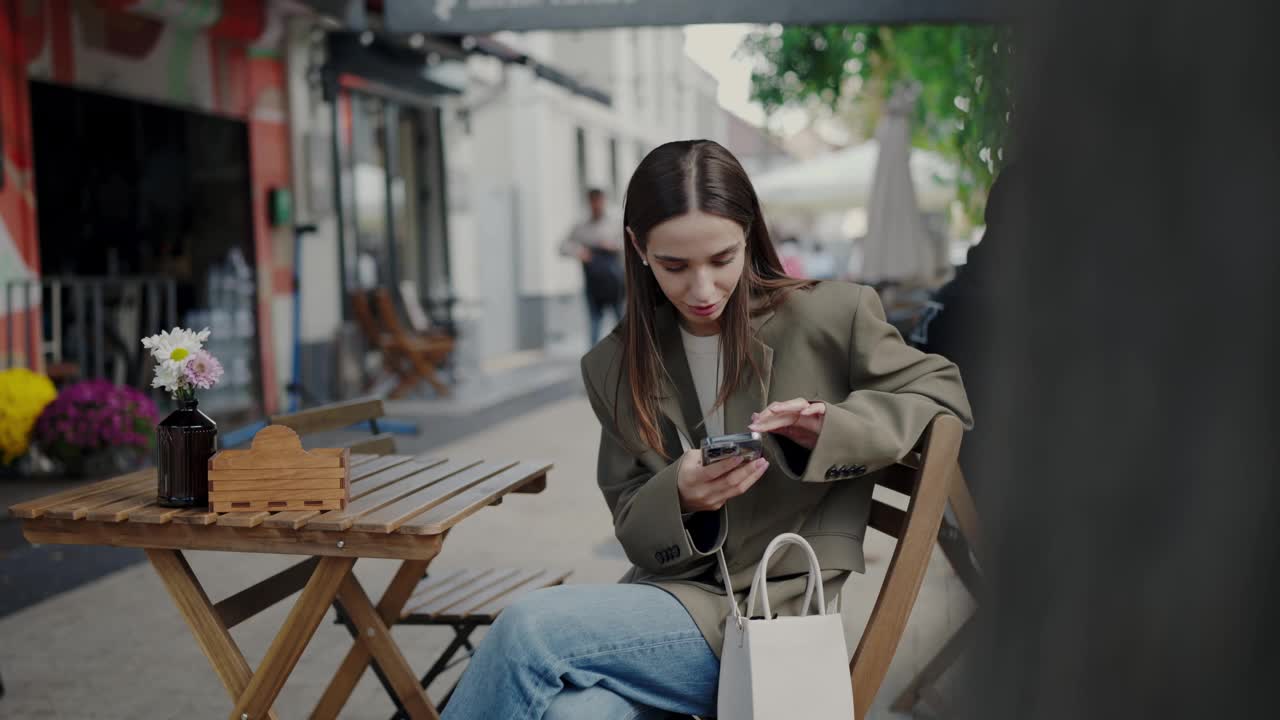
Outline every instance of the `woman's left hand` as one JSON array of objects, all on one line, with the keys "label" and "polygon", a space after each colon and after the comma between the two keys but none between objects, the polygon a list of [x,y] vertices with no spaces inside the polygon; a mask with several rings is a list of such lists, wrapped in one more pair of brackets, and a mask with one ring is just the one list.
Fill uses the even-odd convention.
[{"label": "woman's left hand", "polygon": [[773,403],[759,413],[753,413],[749,430],[757,432],[771,432],[781,435],[806,448],[812,450],[815,446],[824,422],[826,406],[821,402],[812,403],[802,398]]}]

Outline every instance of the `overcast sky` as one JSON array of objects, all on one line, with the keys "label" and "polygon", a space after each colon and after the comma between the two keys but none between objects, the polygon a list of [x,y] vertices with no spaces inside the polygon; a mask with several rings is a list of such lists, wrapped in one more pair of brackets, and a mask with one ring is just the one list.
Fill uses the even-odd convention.
[{"label": "overcast sky", "polygon": [[[745,59],[735,58],[734,54],[745,35],[757,26],[746,24],[723,24],[719,25],[696,25],[686,27],[686,53],[720,82],[719,99],[721,105],[755,125],[764,125],[764,114],[760,106],[749,100],[751,63]],[[786,136],[797,131],[807,125],[805,113],[798,111],[787,111],[778,114],[774,121],[775,127]]]}]

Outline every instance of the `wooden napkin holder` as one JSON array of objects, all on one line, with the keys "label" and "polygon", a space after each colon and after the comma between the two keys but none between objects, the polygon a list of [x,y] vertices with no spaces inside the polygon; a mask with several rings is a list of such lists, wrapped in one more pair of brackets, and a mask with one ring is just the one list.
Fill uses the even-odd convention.
[{"label": "wooden napkin holder", "polygon": [[320,448],[306,451],[294,430],[281,425],[271,425],[257,432],[249,450],[222,450],[209,459],[209,501],[212,512],[322,510],[344,510],[350,500],[349,450],[344,448]]}]

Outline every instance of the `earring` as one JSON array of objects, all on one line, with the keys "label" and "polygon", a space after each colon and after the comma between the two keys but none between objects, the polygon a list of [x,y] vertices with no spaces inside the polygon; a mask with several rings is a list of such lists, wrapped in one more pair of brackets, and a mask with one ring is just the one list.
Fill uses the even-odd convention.
[{"label": "earring", "polygon": [[642,258],[642,262],[643,266],[648,267],[649,265],[648,261],[643,259]]}]

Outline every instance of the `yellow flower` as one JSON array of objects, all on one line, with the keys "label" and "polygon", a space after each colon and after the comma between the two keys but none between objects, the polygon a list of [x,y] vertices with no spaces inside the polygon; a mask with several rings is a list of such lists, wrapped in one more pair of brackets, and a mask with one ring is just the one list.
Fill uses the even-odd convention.
[{"label": "yellow flower", "polygon": [[0,371],[0,464],[8,464],[25,453],[29,445],[32,428],[44,407],[54,400],[57,394],[53,383],[46,377],[23,368]]}]

